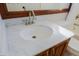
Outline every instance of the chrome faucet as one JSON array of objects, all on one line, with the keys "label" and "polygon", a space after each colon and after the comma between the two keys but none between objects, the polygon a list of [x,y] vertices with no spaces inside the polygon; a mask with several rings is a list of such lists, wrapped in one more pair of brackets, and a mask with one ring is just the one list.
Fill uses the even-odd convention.
[{"label": "chrome faucet", "polygon": [[[34,23],[34,20],[36,20],[35,14],[33,10],[29,11],[29,19],[26,19],[25,21],[25,25],[32,24]],[[26,10],[25,6],[21,7],[24,9],[25,12]]]},{"label": "chrome faucet", "polygon": [[35,19],[36,19],[35,14],[33,10],[32,10],[30,11],[29,12],[29,23],[27,24],[33,24]]},{"label": "chrome faucet", "polygon": [[31,24],[31,11],[29,11],[29,15],[28,24]]},{"label": "chrome faucet", "polygon": [[34,11],[32,9],[33,19],[32,17],[32,22],[33,24],[35,19],[36,21],[36,17]]},{"label": "chrome faucet", "polygon": [[33,10],[29,11],[29,19],[25,21],[27,22],[25,23],[26,25],[31,24],[33,24],[36,19],[35,14]]}]

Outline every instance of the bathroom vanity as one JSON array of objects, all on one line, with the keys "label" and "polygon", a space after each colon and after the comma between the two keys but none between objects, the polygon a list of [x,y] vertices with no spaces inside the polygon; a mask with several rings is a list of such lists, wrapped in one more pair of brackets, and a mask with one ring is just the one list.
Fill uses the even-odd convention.
[{"label": "bathroom vanity", "polygon": [[59,43],[56,45],[42,52],[36,55],[39,56],[63,56],[66,49],[68,45],[70,38],[69,39]]},{"label": "bathroom vanity", "polygon": [[25,24],[15,25],[7,27],[7,33],[8,47],[8,55],[15,56],[15,55],[17,56],[21,56],[19,55],[24,56],[60,56],[64,55],[64,51],[65,51],[68,45],[68,43],[70,39],[74,34],[70,31],[62,27],[55,24],[53,24],[50,22],[44,22],[46,21],[42,22],[44,21],[40,22],[37,23],[37,21],[35,24],[31,25],[23,25]]}]

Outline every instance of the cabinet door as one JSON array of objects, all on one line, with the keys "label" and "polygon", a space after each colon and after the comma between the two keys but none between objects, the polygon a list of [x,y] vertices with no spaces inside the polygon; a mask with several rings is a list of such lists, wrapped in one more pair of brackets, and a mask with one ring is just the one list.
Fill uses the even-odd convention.
[{"label": "cabinet door", "polygon": [[49,51],[48,55],[50,56],[54,56],[56,52],[56,49],[54,48],[50,48]]},{"label": "cabinet door", "polygon": [[49,49],[47,50],[42,52],[36,55],[37,56],[49,56]]},{"label": "cabinet door", "polygon": [[56,49],[55,50],[55,54],[53,55],[57,56],[61,56],[65,54],[64,53],[68,45],[69,40],[67,40],[63,42],[52,48]]},{"label": "cabinet door", "polygon": [[64,50],[65,46],[65,44],[61,44],[52,48],[48,49],[49,50],[48,55],[51,56],[61,56]]},{"label": "cabinet door", "polygon": [[61,56],[65,48],[65,44],[63,44],[55,48],[56,53],[53,55],[57,56]]},{"label": "cabinet door", "polygon": [[60,56],[64,55],[64,51],[65,51],[68,45],[68,43],[70,39],[65,41],[64,41],[58,44],[57,45],[46,50],[37,55],[38,56]]}]

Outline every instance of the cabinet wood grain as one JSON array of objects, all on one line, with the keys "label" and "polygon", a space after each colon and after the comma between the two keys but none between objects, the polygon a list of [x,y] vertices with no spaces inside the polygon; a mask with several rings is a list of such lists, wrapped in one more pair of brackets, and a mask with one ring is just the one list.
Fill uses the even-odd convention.
[{"label": "cabinet wood grain", "polygon": [[53,47],[50,48],[36,55],[37,56],[63,56],[66,49],[68,45],[70,38],[69,39],[62,42],[58,44]]}]

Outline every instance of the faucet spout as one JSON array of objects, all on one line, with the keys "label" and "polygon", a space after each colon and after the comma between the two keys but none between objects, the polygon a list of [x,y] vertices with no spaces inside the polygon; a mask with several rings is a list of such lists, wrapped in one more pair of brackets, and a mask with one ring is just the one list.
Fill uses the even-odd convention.
[{"label": "faucet spout", "polygon": [[[34,11],[35,10],[31,10],[30,12],[29,10],[29,20],[27,22],[27,19],[25,24],[33,24],[35,19],[36,19],[36,17]],[[25,12],[26,10],[25,6],[21,7],[24,9]]]},{"label": "faucet spout", "polygon": [[32,23],[34,23],[34,21],[36,18],[34,11],[35,10],[32,10],[33,20],[32,18]]},{"label": "faucet spout", "polygon": [[35,14],[33,10],[32,9],[33,19],[35,16]]}]

